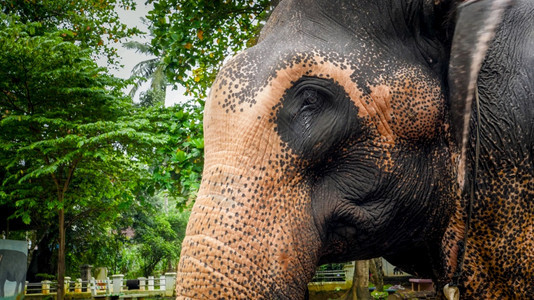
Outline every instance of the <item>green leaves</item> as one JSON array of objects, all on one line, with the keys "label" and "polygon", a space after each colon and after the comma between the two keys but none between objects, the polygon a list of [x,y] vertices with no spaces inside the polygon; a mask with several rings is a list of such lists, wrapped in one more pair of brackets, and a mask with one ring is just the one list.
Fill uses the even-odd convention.
[{"label": "green leaves", "polygon": [[[137,28],[128,28],[121,23],[116,8],[122,8],[127,10],[135,8],[136,1],[132,0],[86,0],[82,1],[62,0],[23,1],[13,0],[4,0],[2,6],[2,10],[5,15],[2,19],[10,19],[12,23],[29,24],[25,32],[31,36],[41,35],[45,32],[59,32],[62,39],[73,44],[75,43],[84,49],[89,49],[92,54],[105,55],[110,63],[114,63],[117,55],[113,45],[123,39],[141,33]],[[10,22],[0,22],[0,26],[5,25]],[[7,24],[9,28],[14,24]]]},{"label": "green leaves", "polygon": [[182,208],[191,203],[198,189],[203,165],[203,146],[204,148],[202,121],[202,107],[193,103],[182,103],[171,107],[151,106],[138,110],[136,118],[146,119],[151,126],[151,134],[162,138],[162,142],[153,153],[147,155],[149,168],[153,175],[152,184],[158,189],[167,190],[170,195],[182,199],[178,204]]},{"label": "green leaves", "polygon": [[139,245],[136,250],[139,252],[139,262],[142,272],[141,276],[148,276],[154,274],[154,270],[158,264],[167,263],[159,268],[166,269],[169,264],[173,269],[178,260],[181,247],[180,248],[181,241],[185,235],[185,230],[189,214],[186,212],[179,212],[173,208],[172,201],[169,202],[168,195],[161,194],[149,199],[146,209],[139,210],[134,220],[133,228],[135,229],[135,235],[134,239]]},{"label": "green leaves", "polygon": [[185,161],[188,157],[186,153],[187,152],[181,151],[183,150],[178,149],[173,157],[175,161],[176,162],[181,163]]},{"label": "green leaves", "polygon": [[240,0],[226,1],[209,1],[167,0],[159,1],[149,0],[148,2],[154,4],[154,8],[147,17],[152,22],[151,30],[155,37],[152,41],[155,55],[161,55],[166,68],[166,73],[170,82],[186,87],[188,94],[200,98],[204,98],[207,91],[226,57],[232,56],[244,48],[253,45],[257,34],[271,7],[269,0],[251,1]]},{"label": "green leaves", "polygon": [[[109,264],[114,270],[136,268],[129,261],[133,254],[142,255],[135,261],[147,272],[156,268],[163,271],[167,265],[176,263],[188,213],[177,213],[191,204],[199,185],[203,165],[202,106],[187,103],[168,108],[163,107],[165,81],[163,64],[157,59],[138,66],[139,75],[153,74],[153,89],[141,96],[141,105],[134,105],[122,91],[125,86],[135,80],[125,81],[111,76],[94,62],[94,55],[104,54],[113,61],[114,53],[111,44],[137,31],[124,28],[118,21],[115,6],[133,6],[134,0],[44,1],[7,1],[0,14],[0,133],[0,210],[11,219],[18,219],[29,225],[42,244],[39,249],[56,252],[59,231],[58,212],[64,212],[67,247],[67,269],[77,273],[79,263]],[[164,211],[152,209],[152,198],[159,193],[172,203]],[[127,232],[134,226],[139,234],[133,246],[127,251],[120,250],[134,241]],[[206,40],[206,32],[197,30],[194,34],[196,39]],[[185,38],[184,33],[169,37],[177,42]],[[132,45],[143,51],[151,51],[151,47]],[[161,17],[161,24],[168,24],[166,17]]]},{"label": "green leaves", "polygon": [[[59,210],[65,210],[69,261],[74,264],[95,262],[112,265],[114,270],[142,267],[145,273],[155,269],[164,270],[166,260],[171,265],[176,262],[188,214],[179,212],[190,207],[198,190],[202,173],[204,144],[202,121],[203,99],[224,59],[252,44],[257,31],[270,8],[269,1],[216,1],[148,0],[155,5],[148,17],[155,37],[150,45],[131,43],[127,45],[144,53],[154,53],[156,58],[136,65],[136,78],[126,81],[110,76],[107,71],[94,63],[94,56],[105,55],[112,63],[115,56],[113,44],[139,31],[125,28],[118,19],[115,7],[132,8],[136,2],[132,0],[104,0],[72,1],[68,0],[22,1],[7,0],[0,12],[0,143],[0,207],[13,211],[12,217],[36,227],[51,240],[40,249],[55,249],[56,243],[57,215]],[[165,87],[170,83],[185,86],[189,95],[195,96],[196,102],[178,104],[172,107],[164,107]],[[144,80],[151,80],[151,89],[140,96],[140,105],[135,105],[121,90],[132,82],[139,84]],[[135,239],[122,233],[135,227]],[[167,209],[161,209],[161,198],[154,195],[164,195]],[[143,257],[131,264],[129,260],[135,253]],[[120,250],[130,243],[138,243],[124,251]]]},{"label": "green leaves", "polygon": [[85,207],[96,205],[104,198],[114,198],[119,201],[129,201],[144,176],[148,175],[142,163],[148,160],[147,155],[154,152],[154,148],[165,144],[168,139],[165,134],[155,133],[149,120],[142,118],[131,118],[135,108],[119,90],[125,85],[122,81],[109,75],[90,58],[91,53],[70,42],[65,42],[62,31],[43,32],[39,35],[33,35],[40,26],[13,23],[8,27],[0,27],[0,63],[3,67],[0,71],[0,188],[2,195],[0,205],[11,205],[15,210],[15,214],[27,222],[32,218],[42,218],[49,215],[54,216],[58,208],[65,208],[68,213],[74,205]]}]

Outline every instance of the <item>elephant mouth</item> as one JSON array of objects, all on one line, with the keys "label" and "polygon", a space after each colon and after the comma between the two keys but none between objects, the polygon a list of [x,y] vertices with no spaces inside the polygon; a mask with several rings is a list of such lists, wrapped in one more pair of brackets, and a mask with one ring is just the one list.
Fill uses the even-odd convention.
[{"label": "elephant mouth", "polygon": [[360,231],[356,227],[344,222],[337,222],[334,226],[330,226],[326,233],[324,245],[328,245],[322,248],[319,264],[342,262],[352,260],[352,258],[357,251],[358,245],[351,242],[353,237],[358,235]]}]

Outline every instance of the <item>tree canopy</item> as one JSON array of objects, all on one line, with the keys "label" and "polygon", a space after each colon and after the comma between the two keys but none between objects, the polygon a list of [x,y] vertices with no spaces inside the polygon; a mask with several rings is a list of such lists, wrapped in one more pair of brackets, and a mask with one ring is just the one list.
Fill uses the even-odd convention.
[{"label": "tree canopy", "polygon": [[142,167],[143,160],[159,144],[165,143],[165,137],[149,131],[151,124],[145,119],[127,120],[132,102],[119,91],[125,85],[122,81],[109,75],[92,60],[88,51],[62,38],[64,30],[34,35],[34,28],[41,26],[37,23],[19,24],[13,22],[0,33],[0,64],[5,67],[0,71],[0,109],[3,113],[0,125],[1,164],[5,166],[2,185],[1,203],[15,206],[15,214],[29,224],[32,217],[59,214],[59,251],[58,270],[60,285],[64,270],[65,224],[65,214],[84,214],[86,210],[98,209],[103,215],[113,207],[132,198],[145,170]]},{"label": "tree canopy", "polygon": [[124,39],[140,33],[137,28],[130,28],[121,22],[116,8],[135,9],[136,5],[136,0],[86,0],[82,1],[76,0],[7,0],[0,2],[0,9],[3,13],[0,23],[4,26],[8,25],[15,20],[22,24],[35,24],[31,32],[32,35],[40,35],[46,32],[61,31],[61,36],[64,41],[70,41],[91,52],[95,55],[105,55],[110,63],[115,63],[117,57],[115,45]]},{"label": "tree canopy", "polygon": [[154,9],[149,12],[147,19],[151,21],[151,29],[154,35],[152,41],[153,53],[162,58],[169,81],[177,85],[181,85],[187,88],[187,93],[204,99],[207,90],[213,81],[224,60],[248,46],[255,44],[255,40],[264,21],[269,13],[272,4],[270,0],[259,0],[255,1],[241,0],[202,0],[198,1],[178,0],[164,0],[160,1],[148,0],[154,5]]},{"label": "tree canopy", "polygon": [[[97,57],[105,56],[110,66],[116,66],[116,46],[126,38],[141,33],[138,29],[128,27],[121,23],[115,8],[135,9],[135,0],[27,0],[23,1],[7,0],[0,3],[0,146],[0,205],[2,216],[8,212],[10,221],[19,220],[26,224],[34,246],[29,255],[38,248],[35,257],[45,255],[45,264],[58,263],[56,274],[60,288],[64,273],[76,275],[78,265],[86,263],[104,264],[114,271],[142,275],[171,267],[177,260],[190,205],[199,186],[203,162],[202,103],[208,89],[225,58],[254,43],[254,39],[271,6],[269,1],[187,1],[179,0],[147,1],[155,6],[147,16],[154,38],[149,45],[136,44],[156,57],[152,62],[159,83],[141,96],[141,103],[135,103],[123,90],[134,80],[122,80],[110,75],[107,69],[94,63]],[[196,101],[165,108],[162,91],[167,84],[185,86]],[[140,76],[150,79],[149,71]],[[42,270],[38,262],[35,269]]]}]

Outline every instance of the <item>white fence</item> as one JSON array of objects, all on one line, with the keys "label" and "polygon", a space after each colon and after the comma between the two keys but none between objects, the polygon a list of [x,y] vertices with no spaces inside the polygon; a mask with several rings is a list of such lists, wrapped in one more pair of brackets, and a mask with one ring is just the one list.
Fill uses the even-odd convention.
[{"label": "white fence", "polygon": [[[72,280],[68,277],[65,278],[65,291],[68,293],[75,293],[90,292],[92,296],[101,295],[116,295],[123,294],[127,291],[134,290],[139,293],[143,293],[151,295],[157,295],[169,297],[173,296],[176,278],[176,273],[170,272],[159,277],[149,276],[148,278],[142,277],[131,280],[124,279],[124,275],[121,274],[113,275],[111,279],[101,280],[92,279],[88,281],[83,281],[80,279]],[[35,294],[49,294],[57,292],[57,282],[45,280],[39,283],[26,283],[25,293],[28,295]]]}]

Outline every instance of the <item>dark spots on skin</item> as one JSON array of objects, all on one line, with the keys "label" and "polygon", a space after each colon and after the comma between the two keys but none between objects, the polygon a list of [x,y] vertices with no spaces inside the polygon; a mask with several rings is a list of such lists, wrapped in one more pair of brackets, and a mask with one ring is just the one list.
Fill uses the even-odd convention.
[{"label": "dark spots on skin", "polygon": [[[465,255],[464,273],[460,281],[463,294],[469,299],[530,299],[534,293],[534,286],[530,283],[534,277],[534,177],[533,141],[532,130],[527,129],[533,121],[532,106],[532,93],[534,85],[523,70],[532,70],[532,64],[526,63],[516,54],[531,48],[523,46],[526,39],[516,39],[518,30],[532,26],[532,18],[527,12],[532,10],[532,1],[519,1],[517,7],[508,11],[508,20],[503,23],[496,36],[496,40],[490,48],[478,78],[478,88],[480,104],[480,120],[475,107],[471,121],[471,137],[468,162],[474,162],[475,145],[474,132],[476,123],[480,128],[480,146],[479,173],[476,179],[476,190]],[[469,198],[468,193],[464,193],[462,200],[458,203],[453,221],[449,227],[444,244],[455,244],[459,239],[463,239],[463,231],[455,229],[464,227]],[[469,184],[473,182],[472,173],[468,171]],[[453,251],[448,251],[446,255],[454,255]],[[456,265],[454,259],[449,265]],[[526,9],[527,2],[531,9]],[[468,169],[472,170],[472,163]]]},{"label": "dark spots on skin", "polygon": [[[485,295],[494,299],[516,298],[519,293],[529,295],[534,292],[534,288],[529,285],[525,286],[521,278],[532,278],[534,271],[534,267],[529,263],[534,255],[534,241],[532,237],[533,216],[532,200],[534,196],[532,184],[534,180],[532,176],[532,162],[524,161],[519,166],[509,165],[505,160],[501,160],[501,166],[497,169],[489,168],[482,164],[480,173],[477,179],[477,187],[467,242],[465,246],[465,259],[461,281],[461,291],[466,295]],[[462,201],[458,203],[457,211],[463,212],[459,216],[455,216],[444,240],[444,244],[456,244],[459,239],[463,239],[463,230],[453,230],[464,227],[469,196],[465,196]],[[481,161],[492,161],[500,154],[494,149],[484,149],[481,154]],[[455,270],[456,262],[454,259],[449,265],[448,273]],[[456,257],[456,253],[449,250],[444,253],[445,257]]]},{"label": "dark spots on skin", "polygon": [[[288,153],[275,158],[273,154],[269,154],[267,159],[251,166],[251,176],[231,175],[224,168],[216,167],[205,173],[206,184],[210,189],[206,196],[196,201],[203,205],[197,205],[191,217],[188,234],[192,238],[184,240],[184,248],[193,250],[182,254],[181,269],[186,270],[195,269],[193,273],[184,273],[181,292],[192,297],[205,297],[197,291],[211,290],[210,298],[234,299],[241,298],[256,299],[260,297],[275,298],[287,293],[285,283],[279,279],[287,278],[287,274],[295,273],[296,279],[305,282],[306,278],[298,278],[296,270],[295,260],[290,258],[294,256],[295,251],[304,251],[304,245],[300,245],[301,241],[317,241],[316,237],[308,236],[310,231],[305,229],[310,224],[301,224],[305,218],[303,213],[307,211],[307,203],[298,200],[307,192],[302,186],[292,189],[276,189],[281,193],[273,192],[273,181],[287,181],[281,175],[271,171],[274,164],[280,166],[280,160],[284,160],[285,167],[280,170],[286,173],[294,172],[289,169],[296,165],[288,147],[278,153]],[[299,234],[290,234],[287,230],[296,225],[304,231]],[[188,257],[202,257],[204,261],[200,263],[193,259],[189,261]],[[209,232],[209,237],[205,236],[206,230],[209,226],[217,228]],[[235,184],[231,188],[225,187],[233,179]],[[292,203],[287,203],[287,196],[296,200]],[[230,199],[238,199],[237,203],[232,203],[229,207]],[[251,281],[252,276],[260,280]],[[310,272],[315,268],[310,264]],[[217,254],[211,249],[218,249]],[[206,277],[199,279],[199,274]],[[246,291],[241,290],[246,285]],[[204,284],[211,281],[210,285]]]},{"label": "dark spots on skin", "polygon": [[[256,61],[265,54],[246,53],[230,63],[220,74],[212,92],[217,104],[209,109],[222,111],[230,125],[223,131],[216,125],[211,129],[217,137],[224,136],[238,145],[248,145],[235,161],[219,161],[230,168],[217,166],[212,168],[206,162],[203,186],[191,217],[180,269],[201,271],[196,273],[184,271],[182,292],[196,298],[206,279],[213,273],[218,286],[224,285],[229,290],[219,289],[211,294],[215,297],[236,298],[240,293],[248,298],[266,297],[289,293],[287,282],[294,282],[291,286],[304,287],[308,277],[313,274],[315,263],[368,257],[422,242],[431,233],[421,231],[416,220],[426,220],[430,223],[442,221],[431,215],[437,210],[443,210],[436,199],[449,192],[443,186],[425,183],[443,175],[438,173],[417,179],[418,185],[409,185],[414,166],[423,169],[431,165],[447,163],[449,158],[439,152],[436,159],[430,159],[443,142],[435,137],[442,124],[435,121],[441,113],[441,95],[425,85],[424,74],[415,72],[404,74],[403,80],[363,71],[360,65],[349,63],[355,54],[343,54],[327,51],[292,52],[283,54],[268,72],[257,72],[262,65]],[[234,124],[266,104],[257,100],[273,102],[264,113],[253,115],[242,128]],[[261,144],[260,140],[244,138],[256,126],[264,126],[262,132],[253,135],[263,137],[272,144]],[[281,84],[287,85],[275,98],[260,98],[263,92],[279,89]],[[416,157],[413,147],[424,139],[425,157]],[[398,233],[403,238],[392,241],[387,235],[401,227],[411,234]],[[351,87],[351,81],[341,75],[359,73],[360,82]],[[294,261],[286,258],[304,253],[310,257]],[[379,128],[387,123],[391,133],[385,137]],[[401,218],[385,222],[397,209]],[[215,153],[224,145],[205,146]],[[417,193],[426,194],[424,198],[413,199]],[[222,249],[216,254],[209,250],[218,247]],[[284,75],[291,81],[279,82]],[[192,257],[203,257],[199,263]],[[410,210],[414,203],[419,209]],[[243,170],[238,176],[235,169]],[[366,245],[370,239],[376,243]],[[404,115],[407,106],[411,110]],[[302,260],[308,265],[300,266]]]},{"label": "dark spots on skin", "polygon": [[[381,255],[391,257],[423,248],[422,255],[399,257],[404,265],[428,276],[454,272],[454,261],[466,216],[466,198],[457,199],[453,165],[444,122],[446,116],[439,71],[441,62],[437,54],[418,57],[419,42],[426,43],[425,37],[405,47],[410,38],[409,34],[389,45],[378,45],[362,36],[330,40],[325,43],[300,37],[269,40],[234,59],[220,73],[212,89],[211,115],[228,121],[204,123],[214,134],[205,141],[216,140],[221,143],[207,146],[211,154],[207,160],[203,186],[190,223],[181,263],[181,291],[190,296],[213,299],[298,298],[316,263]],[[533,195],[532,158],[505,166],[495,152],[486,152],[483,161],[498,161],[500,165],[484,167],[503,173],[481,175],[474,208],[472,228],[466,249],[464,281],[466,294],[496,299],[517,298],[514,292],[533,295],[532,285],[523,283],[534,276],[532,227]],[[515,141],[498,132],[492,132],[489,138],[496,148],[505,148]],[[299,86],[306,81],[314,82],[320,88],[299,90]],[[454,206],[455,213],[444,236],[443,229]],[[421,269],[416,261],[434,265],[434,270]],[[366,28],[379,28],[379,19],[374,17]],[[326,88],[334,97],[316,92]],[[445,246],[434,240],[442,235]],[[352,6],[357,2],[344,1],[343,5]],[[343,13],[351,10],[331,7]],[[287,258],[299,256],[299,263]],[[438,265],[442,258],[448,265]]]},{"label": "dark spots on skin", "polygon": [[[389,253],[408,245],[421,244],[434,233],[421,228],[420,223],[436,224],[442,221],[433,215],[448,208],[439,206],[439,199],[450,192],[444,186],[432,183],[438,178],[443,179],[445,175],[437,172],[425,175],[414,174],[413,169],[437,168],[451,160],[439,150],[443,143],[439,136],[443,97],[430,74],[410,69],[395,59],[386,59],[374,48],[368,45],[345,52],[324,48],[303,47],[305,51],[294,50],[277,52],[257,46],[233,60],[221,71],[212,89],[212,114],[226,119],[226,125],[205,122],[216,140],[224,136],[223,143],[205,146],[213,153],[224,152],[228,154],[217,159],[207,159],[200,195],[191,217],[181,262],[181,292],[191,297],[201,297],[202,291],[211,290],[210,298],[275,298],[295,292],[287,289],[304,289],[318,262],[354,259]],[[391,232],[397,232],[400,238],[390,239]],[[305,254],[298,261],[287,258]],[[421,157],[412,154],[422,150],[425,155]],[[227,149],[239,144],[244,149]]]}]

